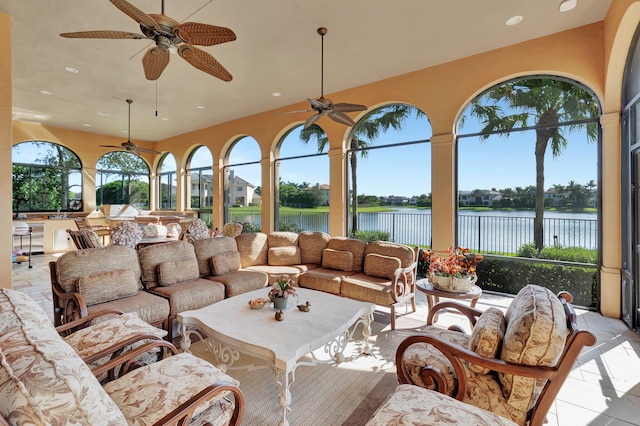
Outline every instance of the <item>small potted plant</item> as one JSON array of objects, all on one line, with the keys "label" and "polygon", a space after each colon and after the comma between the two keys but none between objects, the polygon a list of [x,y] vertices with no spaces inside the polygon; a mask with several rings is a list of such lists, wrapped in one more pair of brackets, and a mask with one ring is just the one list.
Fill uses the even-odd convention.
[{"label": "small potted plant", "polygon": [[474,285],[477,280],[476,269],[477,264],[483,260],[483,256],[479,254],[470,253],[468,248],[458,247],[450,247],[447,251],[448,257],[440,257],[435,252],[428,250],[423,253],[423,260],[428,265],[429,277],[433,286],[442,290],[456,292],[466,292]]},{"label": "small potted plant", "polygon": [[297,301],[297,295],[295,287],[293,284],[293,281],[283,276],[281,276],[272,286],[268,294],[269,299],[273,302],[274,309],[279,310],[287,310],[287,299],[291,296],[296,297]]}]

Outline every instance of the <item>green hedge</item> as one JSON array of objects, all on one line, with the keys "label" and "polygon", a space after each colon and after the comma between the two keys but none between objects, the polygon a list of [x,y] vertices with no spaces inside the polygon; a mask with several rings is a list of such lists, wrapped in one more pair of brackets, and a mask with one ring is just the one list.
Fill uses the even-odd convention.
[{"label": "green hedge", "polygon": [[485,256],[484,261],[477,265],[478,285],[484,290],[516,295],[520,289],[528,284],[536,284],[549,288],[552,292],[567,291],[573,295],[573,305],[591,308],[595,308],[598,302],[597,265],[573,265],[565,263],[524,260],[516,258],[497,258]]}]

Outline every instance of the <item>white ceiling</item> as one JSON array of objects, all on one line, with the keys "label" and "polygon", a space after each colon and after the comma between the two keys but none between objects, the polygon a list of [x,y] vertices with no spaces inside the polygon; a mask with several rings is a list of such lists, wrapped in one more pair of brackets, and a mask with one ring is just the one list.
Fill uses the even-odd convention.
[{"label": "white ceiling", "polygon": [[[253,114],[301,102],[320,95],[320,61],[321,39],[315,30],[322,26],[329,28],[324,41],[324,94],[334,92],[602,20],[613,0],[579,0],[576,8],[566,13],[559,13],[560,0],[272,0],[165,0],[165,14],[179,22],[194,21],[231,28],[237,34],[237,41],[201,49],[213,55],[233,76],[232,82],[224,82],[194,68],[175,54],[157,83],[145,79],[141,63],[142,55],[151,45],[148,40],[65,39],[58,33],[104,29],[140,32],[138,24],[106,0],[0,0],[0,11],[12,17],[13,119],[42,122],[53,126],[122,137],[127,135],[127,98],[132,99],[131,138],[137,140],[155,141]],[[145,13],[160,13],[162,0],[127,0]],[[515,27],[506,26],[504,21],[515,15],[522,15],[525,19]],[[65,65],[77,68],[81,72],[72,74],[64,70]],[[332,101],[358,103],[358,99],[336,99]],[[282,97],[273,97],[272,92],[282,92]],[[42,95],[41,90],[51,91],[52,95]]]}]

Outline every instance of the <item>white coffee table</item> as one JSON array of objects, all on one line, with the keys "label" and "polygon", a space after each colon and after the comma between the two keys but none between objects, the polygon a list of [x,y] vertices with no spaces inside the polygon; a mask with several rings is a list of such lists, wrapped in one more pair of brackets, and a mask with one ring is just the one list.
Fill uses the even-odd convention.
[{"label": "white coffee table", "polygon": [[[201,337],[199,331],[203,331],[208,337],[206,343],[220,369],[225,372],[239,357],[240,352],[265,360],[273,365],[277,383],[280,387],[278,401],[283,411],[280,426],[288,425],[287,415],[290,410],[291,400],[290,386],[295,378],[294,371],[300,365],[314,365],[327,362],[341,363],[344,359],[343,352],[359,324],[363,324],[364,353],[370,353],[369,339],[371,332],[370,326],[375,305],[309,289],[298,288],[298,303],[293,299],[289,300],[290,307],[284,312],[284,321],[275,321],[275,312],[269,304],[258,310],[249,309],[248,300],[260,297],[266,298],[267,288],[246,293],[226,299],[204,308],[180,313],[177,318],[182,336],[181,348],[188,352],[191,342],[190,335],[195,334]],[[318,359],[312,352],[322,347],[329,358],[325,360]],[[310,302],[310,312],[299,311],[295,305]],[[301,359],[311,353],[311,361]]]}]

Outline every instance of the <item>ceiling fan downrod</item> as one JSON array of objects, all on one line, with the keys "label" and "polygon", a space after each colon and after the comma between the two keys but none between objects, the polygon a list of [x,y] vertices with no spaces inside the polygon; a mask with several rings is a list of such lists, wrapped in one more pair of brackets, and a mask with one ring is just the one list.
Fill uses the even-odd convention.
[{"label": "ceiling fan downrod", "polygon": [[323,82],[324,68],[324,37],[327,33],[328,32],[327,28],[323,27],[321,27],[317,29],[318,34],[321,35],[321,98],[324,98],[324,86]]}]

